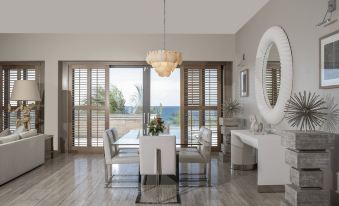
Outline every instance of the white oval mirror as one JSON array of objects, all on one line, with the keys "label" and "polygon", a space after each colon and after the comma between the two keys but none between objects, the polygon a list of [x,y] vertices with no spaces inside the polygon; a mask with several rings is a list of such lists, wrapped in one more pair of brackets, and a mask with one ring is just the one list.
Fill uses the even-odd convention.
[{"label": "white oval mirror", "polygon": [[256,95],[257,105],[260,113],[267,123],[272,124],[277,124],[284,118],[284,108],[286,103],[290,97],[292,89],[292,71],[293,73],[292,64],[292,56],[289,42],[285,32],[281,27],[275,26],[267,30],[260,41],[257,53],[256,59],[255,82]]}]

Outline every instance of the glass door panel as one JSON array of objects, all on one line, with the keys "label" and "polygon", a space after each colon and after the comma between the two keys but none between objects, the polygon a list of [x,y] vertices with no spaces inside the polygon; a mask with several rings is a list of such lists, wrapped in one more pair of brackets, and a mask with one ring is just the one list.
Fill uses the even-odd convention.
[{"label": "glass door panel", "polygon": [[176,136],[178,144],[180,141],[180,69],[177,68],[169,77],[159,77],[157,73],[151,68],[150,77],[150,118],[152,119],[158,115],[162,118],[166,125],[169,129],[169,133]]},{"label": "glass door panel", "polygon": [[119,137],[125,134],[131,130],[137,129],[141,130],[143,128],[144,118],[143,104],[144,98],[144,93],[143,78],[144,68],[140,67],[111,67],[109,74],[109,127],[117,129]]}]

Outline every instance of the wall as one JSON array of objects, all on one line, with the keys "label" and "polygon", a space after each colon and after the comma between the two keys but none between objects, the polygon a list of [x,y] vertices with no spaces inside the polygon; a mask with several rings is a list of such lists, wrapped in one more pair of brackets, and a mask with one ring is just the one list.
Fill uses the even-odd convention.
[{"label": "wall", "polygon": [[[0,61],[45,61],[45,133],[54,134],[54,145],[57,150],[58,142],[58,61],[77,61],[90,60],[94,61],[98,60],[109,61],[144,61],[148,50],[157,49],[161,48],[162,44],[162,35],[132,34],[2,34],[0,36]],[[196,35],[172,34],[167,36],[167,44],[169,49],[174,49],[182,52],[185,61],[234,61],[235,41],[234,35]]]},{"label": "wall", "polygon": [[[339,88],[331,89],[319,89],[319,38],[339,29],[339,21],[324,28],[314,26],[322,20],[327,8],[327,0],[271,0],[268,4],[261,9],[253,18],[236,33],[236,59],[240,59],[244,52],[249,70],[249,80],[250,90],[249,97],[239,97],[239,73],[242,68],[235,68],[233,72],[233,90],[234,97],[239,98],[241,103],[244,107],[244,111],[241,115],[247,118],[251,114],[255,114],[260,117],[256,104],[254,84],[255,59],[259,42],[264,32],[272,26],[278,25],[283,27],[289,38],[292,51],[293,61],[293,92],[297,92],[306,90],[320,94],[324,96],[328,94],[335,96],[335,100],[339,105]],[[334,177],[335,172],[339,171],[339,162],[338,158],[339,154],[339,138],[336,138],[336,150],[332,151],[332,172],[328,171],[325,183],[328,187],[334,187],[336,181]],[[276,126],[281,129],[285,129],[289,128],[285,121]],[[335,201],[334,205],[339,205],[338,195],[334,195]],[[333,16],[339,18],[338,11]],[[339,124],[336,131],[339,134]],[[339,0],[337,0],[337,7],[339,7]]]},{"label": "wall", "polygon": [[[256,105],[254,82],[255,60],[258,46],[260,40],[265,31],[272,26],[278,25],[283,27],[288,36],[291,45],[293,60],[293,92],[297,92],[305,90],[316,92],[323,95],[331,94],[335,96],[337,102],[339,103],[339,88],[333,89],[319,89],[319,38],[334,31],[339,29],[339,21],[327,27],[316,27],[315,25],[321,21],[326,11],[327,5],[327,0],[271,0],[268,4],[261,9],[249,22],[236,33],[236,59],[241,59],[243,53],[245,54],[247,63],[249,70],[249,83],[250,87],[249,92],[249,97],[241,97],[240,101],[244,107],[244,111],[243,115],[248,118],[249,114],[255,114],[260,117]],[[233,75],[233,88],[235,97],[239,99],[239,73],[242,68],[235,68]],[[277,126],[283,129],[288,127],[284,122]],[[339,134],[339,125],[337,131]]]}]

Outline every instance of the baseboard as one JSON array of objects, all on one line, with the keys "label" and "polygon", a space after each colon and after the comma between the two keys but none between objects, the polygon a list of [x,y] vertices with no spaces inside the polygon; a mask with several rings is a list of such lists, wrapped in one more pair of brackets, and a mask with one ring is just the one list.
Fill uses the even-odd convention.
[{"label": "baseboard", "polygon": [[280,193],[285,192],[285,185],[258,185],[257,187],[257,191],[260,193]]}]

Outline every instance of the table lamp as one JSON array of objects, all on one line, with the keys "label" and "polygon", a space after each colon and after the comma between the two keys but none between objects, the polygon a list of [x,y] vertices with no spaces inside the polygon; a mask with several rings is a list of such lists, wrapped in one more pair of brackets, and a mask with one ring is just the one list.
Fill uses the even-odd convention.
[{"label": "table lamp", "polygon": [[25,128],[29,130],[30,128],[30,113],[32,109],[36,106],[34,103],[29,105],[24,104],[23,101],[39,101],[41,100],[37,84],[38,83],[34,80],[15,80],[14,85],[10,99],[12,101],[19,101],[18,107],[14,110],[11,109],[11,105],[9,105],[9,111],[12,112],[21,112],[22,116],[20,119],[18,116],[16,123],[16,127],[22,126],[23,124]]}]

